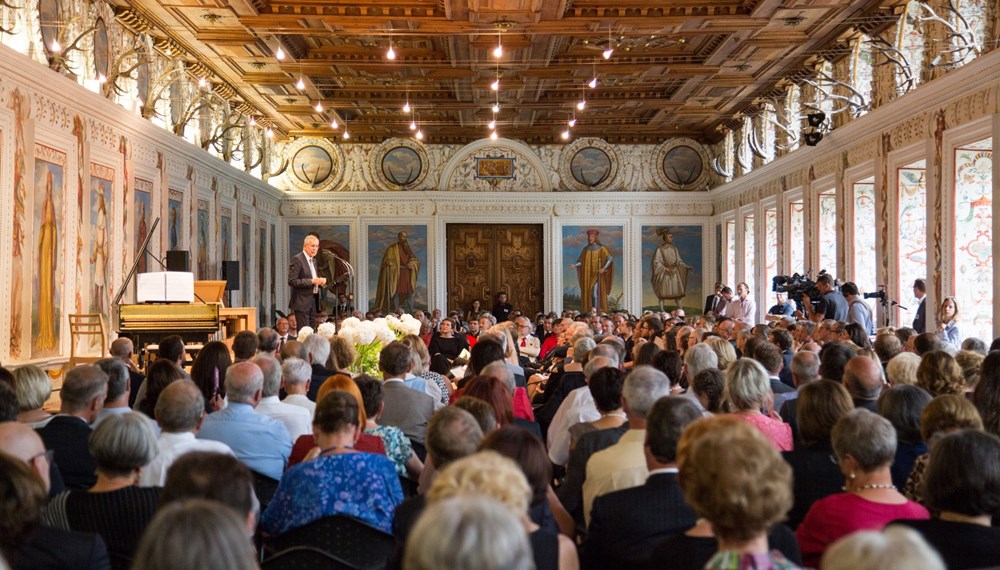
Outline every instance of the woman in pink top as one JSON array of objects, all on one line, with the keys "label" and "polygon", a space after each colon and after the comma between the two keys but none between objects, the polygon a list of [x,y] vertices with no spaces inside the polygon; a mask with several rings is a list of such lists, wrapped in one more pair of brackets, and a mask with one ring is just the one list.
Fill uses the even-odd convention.
[{"label": "woman in pink top", "polygon": [[929,513],[924,507],[907,499],[897,491],[892,482],[890,467],[894,458],[897,441],[896,432],[889,421],[865,409],[855,409],[837,421],[832,434],[833,448],[846,481],[845,492],[830,496],[814,503],[796,533],[805,566],[816,567],[828,546],[842,537],[860,530],[881,530],[888,522],[899,519],[929,519]]},{"label": "woman in pink top", "polygon": [[[748,358],[741,358],[727,368],[724,396],[730,405],[732,411],[762,432],[779,451],[790,451],[794,448],[791,427],[782,421],[772,409],[773,396],[767,372],[760,363]],[[768,409],[768,415],[762,414],[761,409]]]}]

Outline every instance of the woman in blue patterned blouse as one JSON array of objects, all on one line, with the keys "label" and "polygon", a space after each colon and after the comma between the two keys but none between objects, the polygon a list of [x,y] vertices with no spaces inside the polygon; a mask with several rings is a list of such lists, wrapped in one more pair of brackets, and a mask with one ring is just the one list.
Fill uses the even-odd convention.
[{"label": "woman in blue patterned blouse", "polygon": [[273,498],[261,519],[262,528],[271,535],[279,535],[327,516],[344,515],[358,519],[389,533],[394,510],[403,499],[400,483],[392,461],[383,456],[355,451],[354,444],[362,429],[358,422],[358,400],[352,395],[343,391],[334,390],[325,396],[317,406],[313,422],[313,429],[318,447],[315,457],[291,468],[285,473]]}]

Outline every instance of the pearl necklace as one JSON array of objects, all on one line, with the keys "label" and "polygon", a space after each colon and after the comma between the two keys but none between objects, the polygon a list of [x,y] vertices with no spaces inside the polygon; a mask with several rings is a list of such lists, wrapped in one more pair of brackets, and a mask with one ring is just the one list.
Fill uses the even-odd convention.
[{"label": "pearl necklace", "polygon": [[627,415],[623,412],[608,412],[610,413],[605,413],[601,415],[602,418],[607,417],[615,417],[627,420]]},{"label": "pearl necklace", "polygon": [[887,489],[896,490],[896,486],[892,484],[883,484],[873,483],[871,484],[860,485],[853,490],[855,492],[866,490],[870,490]]}]

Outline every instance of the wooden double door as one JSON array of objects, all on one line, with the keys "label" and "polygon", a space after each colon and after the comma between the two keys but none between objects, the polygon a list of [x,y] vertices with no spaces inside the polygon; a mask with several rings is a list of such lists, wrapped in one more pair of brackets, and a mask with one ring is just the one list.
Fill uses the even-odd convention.
[{"label": "wooden double door", "polygon": [[467,311],[474,300],[479,300],[483,311],[492,309],[497,294],[504,292],[514,307],[533,318],[535,313],[544,309],[543,252],[543,226],[539,224],[448,224],[446,228],[448,308]]}]

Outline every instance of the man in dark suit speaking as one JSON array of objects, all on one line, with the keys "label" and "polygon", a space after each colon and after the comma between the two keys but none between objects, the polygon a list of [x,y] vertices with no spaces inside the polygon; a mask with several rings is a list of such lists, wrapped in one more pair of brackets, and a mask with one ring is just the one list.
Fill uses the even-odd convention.
[{"label": "man in dark suit speaking", "polygon": [[299,327],[309,326],[315,328],[318,295],[320,290],[326,283],[326,279],[318,275],[316,256],[319,250],[319,239],[313,235],[307,235],[303,243],[303,251],[293,256],[289,269],[288,283],[291,288],[289,306],[296,316],[296,321]]}]

